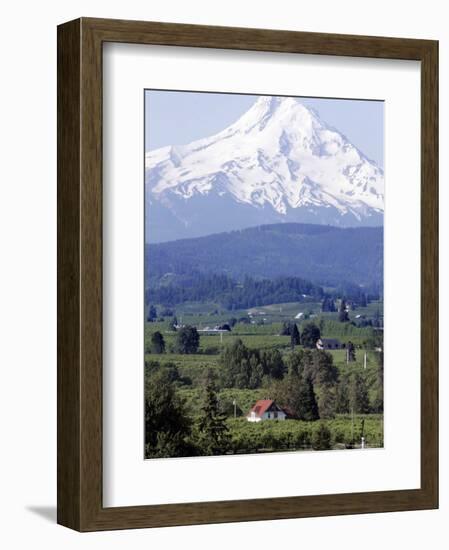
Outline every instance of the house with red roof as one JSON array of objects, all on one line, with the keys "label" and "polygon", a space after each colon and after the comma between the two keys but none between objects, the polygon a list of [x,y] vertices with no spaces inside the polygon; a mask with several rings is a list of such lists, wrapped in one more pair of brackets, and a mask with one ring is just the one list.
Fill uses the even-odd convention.
[{"label": "house with red roof", "polygon": [[249,422],[259,422],[263,420],[284,420],[287,418],[287,414],[285,410],[278,405],[272,400],[268,399],[261,399],[263,400],[258,400],[248,413],[246,417]]}]

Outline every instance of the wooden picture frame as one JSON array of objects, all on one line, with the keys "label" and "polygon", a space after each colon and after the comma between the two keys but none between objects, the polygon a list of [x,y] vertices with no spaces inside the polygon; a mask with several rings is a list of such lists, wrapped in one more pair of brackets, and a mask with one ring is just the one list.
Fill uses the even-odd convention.
[{"label": "wooden picture frame", "polygon": [[[153,527],[335,515],[429,509],[438,507],[438,123],[438,45],[436,41],[236,28],[215,27],[149,22],[82,18],[58,26],[58,515],[59,524],[81,531]],[[210,502],[105,508],[102,502],[102,46],[103,42],[114,42],[324,55],[413,60],[421,61],[421,433],[421,489]]]}]

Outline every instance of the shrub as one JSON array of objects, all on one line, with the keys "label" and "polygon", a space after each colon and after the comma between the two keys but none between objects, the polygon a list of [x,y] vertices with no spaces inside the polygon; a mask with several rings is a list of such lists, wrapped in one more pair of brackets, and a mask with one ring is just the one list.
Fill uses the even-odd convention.
[{"label": "shrub", "polygon": [[312,446],[314,450],[327,450],[332,448],[332,435],[330,430],[325,423],[320,423],[317,428],[314,429],[312,439]]}]

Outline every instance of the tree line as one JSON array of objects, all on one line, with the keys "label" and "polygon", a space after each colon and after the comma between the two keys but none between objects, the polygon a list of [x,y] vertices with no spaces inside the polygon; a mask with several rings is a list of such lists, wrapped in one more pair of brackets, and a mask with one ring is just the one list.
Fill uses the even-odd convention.
[{"label": "tree line", "polygon": [[[378,300],[381,294],[376,288],[370,293],[354,285],[343,285],[331,291],[325,291],[322,287],[302,278],[296,277],[278,277],[274,279],[259,279],[247,276],[240,281],[224,274],[206,274],[198,272],[191,276],[177,276],[172,282],[168,283],[158,280],[145,290],[145,302],[148,306],[147,321],[154,321],[157,317],[157,312],[154,304],[162,304],[160,316],[173,316],[173,311],[169,308],[187,302],[215,302],[225,309],[234,310],[268,305],[274,303],[302,302],[307,300],[321,301],[321,312],[338,312],[341,321],[349,321],[349,316],[344,312],[348,302],[352,308],[365,307],[373,300]],[[338,310],[335,302],[339,301]]]},{"label": "tree line", "polygon": [[146,304],[162,304],[166,306],[172,306],[190,301],[197,302],[206,302],[210,301],[218,303],[227,310],[243,309],[251,307],[268,305],[272,303],[295,302],[304,300],[303,295],[315,300],[321,300],[324,294],[323,288],[299,277],[280,277],[273,279],[257,279],[247,276],[240,282],[226,275],[196,273],[195,276],[184,278],[168,284],[156,284],[147,289],[145,293]]}]

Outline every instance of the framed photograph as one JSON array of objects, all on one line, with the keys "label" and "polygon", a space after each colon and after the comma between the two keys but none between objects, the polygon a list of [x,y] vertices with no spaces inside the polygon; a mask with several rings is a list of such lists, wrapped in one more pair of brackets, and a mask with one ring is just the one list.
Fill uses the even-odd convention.
[{"label": "framed photograph", "polygon": [[80,531],[168,526],[438,508],[438,43],[433,41],[81,18],[58,27],[58,523]]}]

